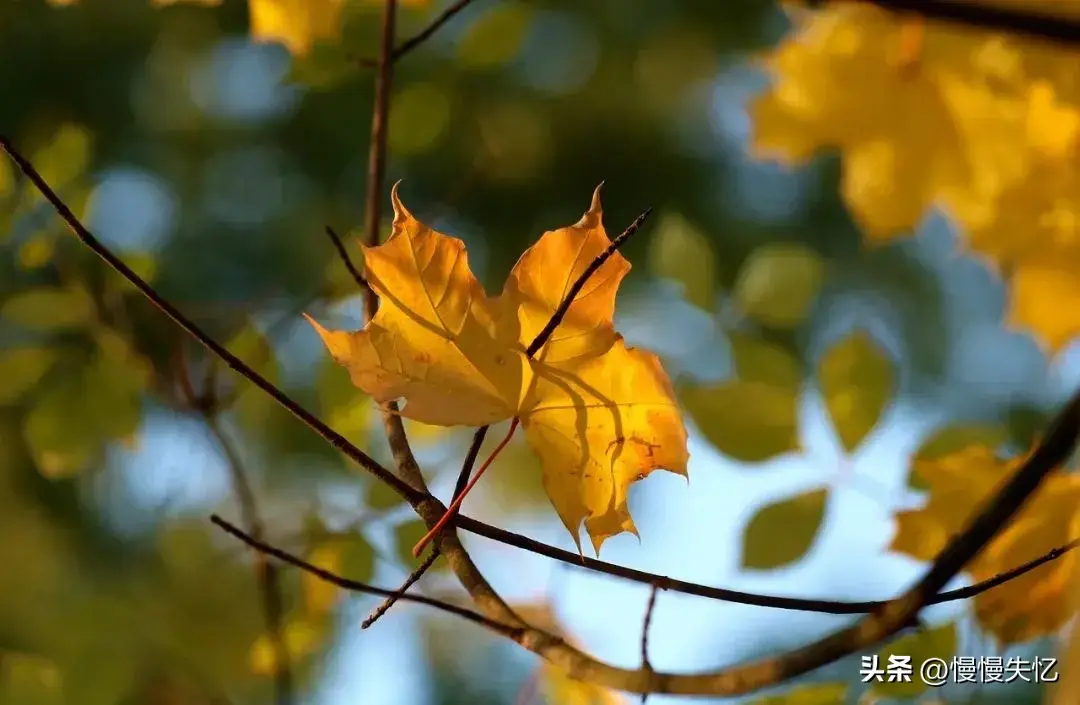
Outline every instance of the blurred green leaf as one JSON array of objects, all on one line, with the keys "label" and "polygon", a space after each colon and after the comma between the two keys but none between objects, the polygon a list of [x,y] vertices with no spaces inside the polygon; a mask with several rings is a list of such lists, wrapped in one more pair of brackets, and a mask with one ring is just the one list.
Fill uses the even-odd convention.
[{"label": "blurred green leaf", "polygon": [[[984,445],[993,448],[999,447],[1008,440],[1009,436],[1007,429],[1000,425],[955,424],[937,429],[924,440],[915,455],[912,461],[930,461],[957,452],[970,445]],[[908,486],[913,489],[920,490],[930,489],[925,480],[909,469],[908,476]]]},{"label": "blurred green leaf", "polygon": [[320,361],[315,384],[320,416],[332,428],[347,438],[355,442],[362,442],[367,436],[370,430],[374,401],[353,384],[347,370],[327,354]]},{"label": "blurred green leaf", "polygon": [[307,54],[292,57],[290,68],[285,80],[290,83],[298,84],[316,89],[328,90],[357,73],[358,67],[355,55],[346,47],[339,43],[317,41]]},{"label": "blurred green leaf", "polygon": [[801,362],[786,349],[740,331],[730,331],[728,335],[734,366],[740,380],[760,382],[797,393],[802,384],[803,374]]},{"label": "blurred green leaf", "polygon": [[876,426],[894,393],[896,384],[893,362],[866,331],[859,330],[839,341],[826,351],[818,363],[818,383],[835,430],[845,450],[850,453],[859,445],[870,431]]},{"label": "blurred green leaf", "polygon": [[735,283],[734,297],[743,312],[767,326],[779,328],[793,328],[803,322],[815,300],[823,280],[824,264],[821,256],[807,246],[796,243],[781,243],[762,246],[754,250],[742,266]]},{"label": "blurred green leaf", "polygon": [[723,453],[737,460],[748,462],[761,462],[798,448],[797,396],[790,390],[760,382],[727,381],[709,386],[683,385],[680,389],[679,398],[703,434]]},{"label": "blurred green leaf", "polygon": [[[47,144],[30,154],[30,160],[47,184],[56,191],[62,191],[69,182],[83,174],[89,165],[91,153],[91,134],[85,127],[73,124],[66,124],[59,127]],[[32,201],[42,198],[36,189],[25,189],[25,197]]]},{"label": "blurred green leaf", "polygon": [[817,683],[795,686],[780,694],[766,696],[762,698],[750,701],[750,705],[839,705],[845,702],[849,685],[842,683]]},{"label": "blurred green leaf", "polygon": [[743,538],[742,567],[751,569],[768,570],[785,566],[801,558],[811,547],[822,524],[828,495],[828,489],[820,488],[801,493],[793,497],[769,504],[757,510],[746,527]]},{"label": "blurred green leaf", "polygon": [[[278,384],[280,377],[280,369],[275,352],[268,339],[254,324],[248,323],[226,345],[227,349],[244,361],[253,369],[273,384]],[[277,406],[263,391],[250,384],[239,382],[242,386],[233,406],[233,410],[241,424],[248,430],[258,432],[265,429]]]},{"label": "blurred green leaf", "polygon": [[491,68],[507,62],[514,58],[520,49],[533,15],[533,9],[521,2],[505,2],[491,7],[467,27],[458,44],[458,55],[462,64],[470,68]]},{"label": "blurred green leaf", "polygon": [[436,146],[447,133],[451,119],[452,101],[445,91],[432,83],[414,83],[403,88],[394,96],[390,113],[389,148],[394,154],[414,154],[426,152]]},{"label": "blurred green leaf", "polygon": [[57,665],[49,659],[34,655],[9,652],[0,652],[0,700],[7,705],[61,705],[64,701],[63,675]]},{"label": "blurred green leaf", "polygon": [[664,216],[657,225],[650,241],[647,261],[651,272],[655,276],[673,280],[681,284],[685,298],[691,303],[705,310],[712,310],[715,306],[716,280],[716,264],[712,244],[697,228],[679,214],[671,213]]},{"label": "blurred green leaf", "polygon": [[12,404],[17,402],[41,380],[57,360],[57,354],[53,349],[36,347],[11,349],[0,351],[0,405]]},{"label": "blurred green leaf", "polygon": [[22,291],[10,297],[0,305],[0,317],[28,328],[47,330],[86,326],[93,322],[95,314],[94,302],[85,290],[78,288],[65,288],[41,287]]},{"label": "blurred green leaf", "polygon": [[[395,554],[407,570],[411,570],[421,563],[421,559],[412,557],[412,548],[428,531],[426,524],[421,519],[413,519],[398,525],[394,528],[395,546]],[[445,561],[437,560],[430,570],[446,570]],[[425,549],[425,553],[432,550],[431,546]]]},{"label": "blurred green leaf", "polygon": [[[872,691],[879,696],[891,698],[916,698],[929,688],[919,676],[921,664],[929,659],[940,659],[949,664],[957,649],[956,623],[951,622],[942,626],[929,629],[921,629],[903,636],[889,643],[879,652],[880,660],[879,668],[886,669],[885,682],[873,682]],[[911,677],[906,681],[888,682],[890,658],[908,661]]]},{"label": "blurred green leaf", "polygon": [[95,420],[99,411],[89,407],[81,372],[67,371],[64,375],[56,379],[37,396],[31,409],[24,419],[24,437],[38,467],[45,476],[54,479],[64,478],[83,471],[100,447],[100,435]]}]

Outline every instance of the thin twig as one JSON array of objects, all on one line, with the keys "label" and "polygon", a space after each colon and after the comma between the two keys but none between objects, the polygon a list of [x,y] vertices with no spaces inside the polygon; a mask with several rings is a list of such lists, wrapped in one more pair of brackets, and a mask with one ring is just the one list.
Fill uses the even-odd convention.
[{"label": "thin twig", "polygon": [[[467,7],[474,0],[457,0],[435,18],[425,27],[414,35],[397,46],[392,53],[392,61],[395,62],[429,39],[444,25],[456,15]],[[379,65],[379,61],[369,58],[357,60],[358,64],[366,68],[374,68]]]},{"label": "thin twig", "polygon": [[[258,552],[300,569],[344,590],[385,597],[390,597],[396,594],[395,590],[377,587],[363,582],[343,577],[312,564],[297,556],[255,538],[240,528],[215,514],[211,518],[211,522]],[[430,597],[414,595],[399,595],[397,599],[430,606],[460,617],[517,641],[520,639],[520,630],[489,618],[473,610]]]},{"label": "thin twig", "polygon": [[[655,582],[651,587],[643,622],[641,641],[641,652],[642,668],[649,671],[653,670],[649,659],[648,650],[649,633],[660,585]],[[642,693],[641,702],[644,705],[646,702],[650,693],[646,692]]]},{"label": "thin twig", "polygon": [[526,350],[526,355],[531,358],[538,352],[549,339],[563,319],[577,296],[593,274],[624,244],[639,230],[652,211],[651,207],[640,214],[626,229],[613,239],[605,250],[595,257],[571,286],[545,326],[536,336]]},{"label": "thin twig", "polygon": [[1080,19],[1059,14],[1055,15],[995,5],[949,0],[826,0],[820,5],[861,3],[873,5],[892,12],[912,15],[987,30],[1000,31],[1031,36],[1058,43],[1073,45],[1080,43]]},{"label": "thin twig", "polygon": [[[489,427],[485,426],[478,429],[475,433],[457,480],[453,496],[460,494],[468,483],[472,468],[475,462]],[[437,545],[426,560],[415,570],[408,577],[399,589],[399,594],[403,594],[425,574],[438,557],[440,553]],[[397,599],[396,596],[387,599],[384,603],[375,609],[364,621],[361,626],[365,629],[369,627],[389,610]]]},{"label": "thin twig", "polygon": [[338,450],[380,479],[409,501],[421,501],[423,496],[295,401],[216,341],[168,301],[98,240],[80,221],[43,178],[33,165],[18,151],[6,137],[0,135],[0,151],[5,152],[53,207],[80,241],[137,289],[157,308],[236,372],[266,393],[284,408],[307,425]]},{"label": "thin twig", "polygon": [[412,585],[416,583],[436,561],[440,555],[438,549],[434,548],[424,562],[409,575],[399,588],[374,610],[361,624],[361,629],[367,629],[386,613],[409,589]]},{"label": "thin twig", "polygon": [[347,251],[341,238],[331,226],[327,225],[325,231],[335,247],[347,270],[359,287],[363,290],[369,289],[370,287],[367,281],[355,266]]},{"label": "thin twig", "polygon": [[[185,403],[202,416],[210,433],[225,456],[233,492],[246,530],[254,539],[262,541],[266,533],[258,507],[257,500],[238,452],[228,438],[212,405],[207,403],[207,392],[200,395],[195,392],[181,345],[178,349],[177,373]],[[275,702],[279,705],[291,705],[294,701],[294,690],[290,657],[284,631],[284,600],[276,566],[269,562],[265,554],[258,553],[255,562],[255,570],[267,631],[275,657],[274,682]]]}]

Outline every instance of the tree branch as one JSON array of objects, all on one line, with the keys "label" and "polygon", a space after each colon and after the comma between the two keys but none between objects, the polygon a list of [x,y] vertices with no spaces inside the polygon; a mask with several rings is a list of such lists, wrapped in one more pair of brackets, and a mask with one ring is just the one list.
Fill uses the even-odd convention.
[{"label": "tree branch", "polygon": [[[392,59],[395,62],[429,39],[440,29],[455,16],[467,7],[474,0],[457,0],[442,12],[428,25],[411,37],[400,44],[393,50]],[[362,67],[373,68],[379,65],[378,61],[366,57],[358,62]]]},{"label": "tree branch", "polygon": [[875,6],[894,13],[907,14],[982,29],[1026,35],[1058,43],[1073,45],[1080,43],[1080,18],[1016,9],[1007,7],[952,0],[818,0],[810,5],[822,6],[861,3]]},{"label": "tree branch", "polygon": [[376,461],[328,426],[212,338],[168,301],[98,240],[81,222],[45,181],[36,169],[13,145],[5,136],[0,135],[0,150],[7,154],[20,170],[49,202],[79,240],[138,290],[157,308],[210,351],[224,361],[230,368],[266,393],[284,408],[316,432],[335,448],[394,489],[401,497],[417,502],[422,494],[413,489]]},{"label": "tree branch", "polygon": [[[342,589],[364,594],[380,596],[389,598],[396,594],[395,590],[382,588],[340,576],[319,567],[295,555],[275,547],[255,537],[216,514],[211,516],[211,522],[256,551],[302,570]],[[478,612],[431,597],[412,595],[397,595],[398,599],[430,606],[470,621],[516,641],[520,639],[520,630],[488,618]]]}]

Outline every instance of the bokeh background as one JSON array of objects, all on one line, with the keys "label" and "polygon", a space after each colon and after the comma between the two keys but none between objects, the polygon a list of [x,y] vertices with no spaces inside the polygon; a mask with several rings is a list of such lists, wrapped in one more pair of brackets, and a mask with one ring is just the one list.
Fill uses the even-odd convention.
[{"label": "bokeh background", "polygon": [[[1050,364],[1030,335],[1003,325],[1004,288],[982,264],[959,253],[947,219],[931,213],[913,237],[868,249],[837,196],[838,162],[827,154],[796,170],[751,156],[747,102],[768,84],[758,59],[785,34],[786,19],[773,2],[688,0],[646,3],[478,0],[398,65],[390,121],[389,179],[419,218],[466,241],[473,269],[494,292],[519,254],[544,231],[576,221],[602,180],[607,229],[618,232],[648,205],[656,209],[648,225],[623,251],[635,266],[620,295],[617,324],[632,342],[657,351],[682,390],[732,375],[732,335],[750,334],[795,355],[807,377],[797,399],[797,447],[760,463],[739,459],[710,441],[728,409],[706,405],[690,416],[690,484],[660,472],[634,487],[630,504],[643,538],[622,535],[606,543],[601,558],[686,580],[794,596],[871,600],[894,595],[918,574],[920,563],[888,551],[896,511],[921,502],[909,483],[910,458],[931,430],[953,419],[1001,424],[1021,448],[1080,379],[1080,350],[1067,349]],[[268,703],[273,669],[249,554],[208,522],[211,512],[238,518],[223,435],[250,477],[273,541],[356,578],[394,587],[415,565],[407,550],[422,531],[410,512],[260,393],[211,360],[70,236],[45,202],[0,166],[0,655],[0,701],[7,703]],[[0,0],[0,132],[13,138],[97,235],[197,322],[378,459],[390,460],[375,410],[331,360],[300,312],[339,327],[360,327],[359,293],[322,230],[334,226],[357,257],[374,76],[356,63],[377,49],[379,2],[349,1],[341,40],[296,59],[282,45],[252,43],[246,2],[182,3],[162,8],[128,0],[85,0],[58,8],[39,0]],[[297,654],[298,701],[315,705],[583,704],[537,680],[537,659],[473,626],[403,603],[365,632],[358,624],[378,601],[328,590],[285,570],[290,646]],[[465,542],[499,590],[546,615],[588,650],[619,665],[636,666],[648,590],[466,535]],[[846,623],[844,618],[753,608],[661,593],[649,643],[654,668],[710,669],[795,646]],[[866,330],[896,362],[893,402],[870,436],[850,454],[840,444],[811,376],[824,347],[854,329]],[[523,444],[514,443],[466,503],[467,514],[574,551],[540,487],[538,468]],[[761,503],[824,485],[831,492],[806,556],[772,571],[746,568],[744,529]],[[777,251],[797,254],[796,325],[764,326],[745,310],[746,268],[758,258],[767,282],[785,276],[767,265]],[[447,497],[471,433],[411,426],[431,486]],[[930,694],[949,702],[1038,702],[1040,688],[952,688]],[[960,615],[959,654],[989,653],[962,604],[930,609],[929,622]],[[854,658],[810,675],[809,681],[851,682],[848,702],[866,702]],[[443,5],[404,2],[400,35],[422,28]],[[465,599],[438,565],[418,589],[450,600]],[[220,401],[213,413],[196,408],[191,392]],[[1048,639],[1008,653],[1051,653]],[[776,524],[777,542],[794,529]]]}]

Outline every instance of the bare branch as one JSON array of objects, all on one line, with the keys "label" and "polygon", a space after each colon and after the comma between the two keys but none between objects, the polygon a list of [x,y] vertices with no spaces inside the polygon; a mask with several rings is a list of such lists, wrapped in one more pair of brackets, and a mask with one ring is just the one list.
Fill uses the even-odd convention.
[{"label": "bare branch", "polygon": [[357,284],[362,290],[366,290],[370,288],[367,281],[355,266],[347,251],[342,240],[334,229],[327,225],[325,231],[334,246],[347,270]]},{"label": "bare branch", "polygon": [[[397,591],[342,577],[308,562],[297,556],[257,539],[216,514],[211,516],[211,521],[230,535],[238,539],[258,552],[300,569],[342,589],[364,594],[374,595],[388,598],[396,595]],[[515,641],[520,641],[520,630],[488,618],[478,612],[431,597],[412,595],[397,595],[397,599],[430,606],[462,618],[491,630]]]},{"label": "bare branch", "polygon": [[413,585],[420,580],[427,571],[435,562],[440,555],[438,549],[434,548],[422,564],[411,573],[397,590],[369,614],[361,624],[362,630],[370,627],[388,611],[409,589]]},{"label": "bare branch", "polygon": [[236,372],[266,393],[279,404],[312,429],[338,450],[394,489],[399,495],[411,501],[420,501],[421,494],[400,480],[376,461],[328,426],[212,338],[174,306],[163,298],[148,284],[98,240],[81,222],[45,181],[36,169],[12,144],[6,137],[0,135],[0,150],[7,154],[23,173],[49,202],[79,240],[138,290],[157,308]]},{"label": "bare branch", "polygon": [[906,14],[988,30],[994,30],[1027,35],[1059,43],[1074,45],[1080,42],[1080,18],[1017,9],[1004,6],[947,0],[821,0],[818,5],[840,4],[856,2],[873,5],[892,12]]},{"label": "bare branch", "polygon": [[[429,39],[440,29],[455,16],[467,7],[474,0],[457,0],[442,12],[428,25],[411,37],[400,44],[393,50],[392,59],[395,62]],[[357,62],[363,67],[370,68],[378,66],[378,61],[370,59],[362,59]]]},{"label": "bare branch", "polygon": [[[641,641],[641,651],[642,669],[649,671],[653,671],[652,667],[648,654],[648,647],[649,633],[659,589],[659,584],[654,583],[651,587],[644,617],[643,622]],[[646,692],[642,694],[641,701],[642,705],[646,703],[649,693]]]}]

